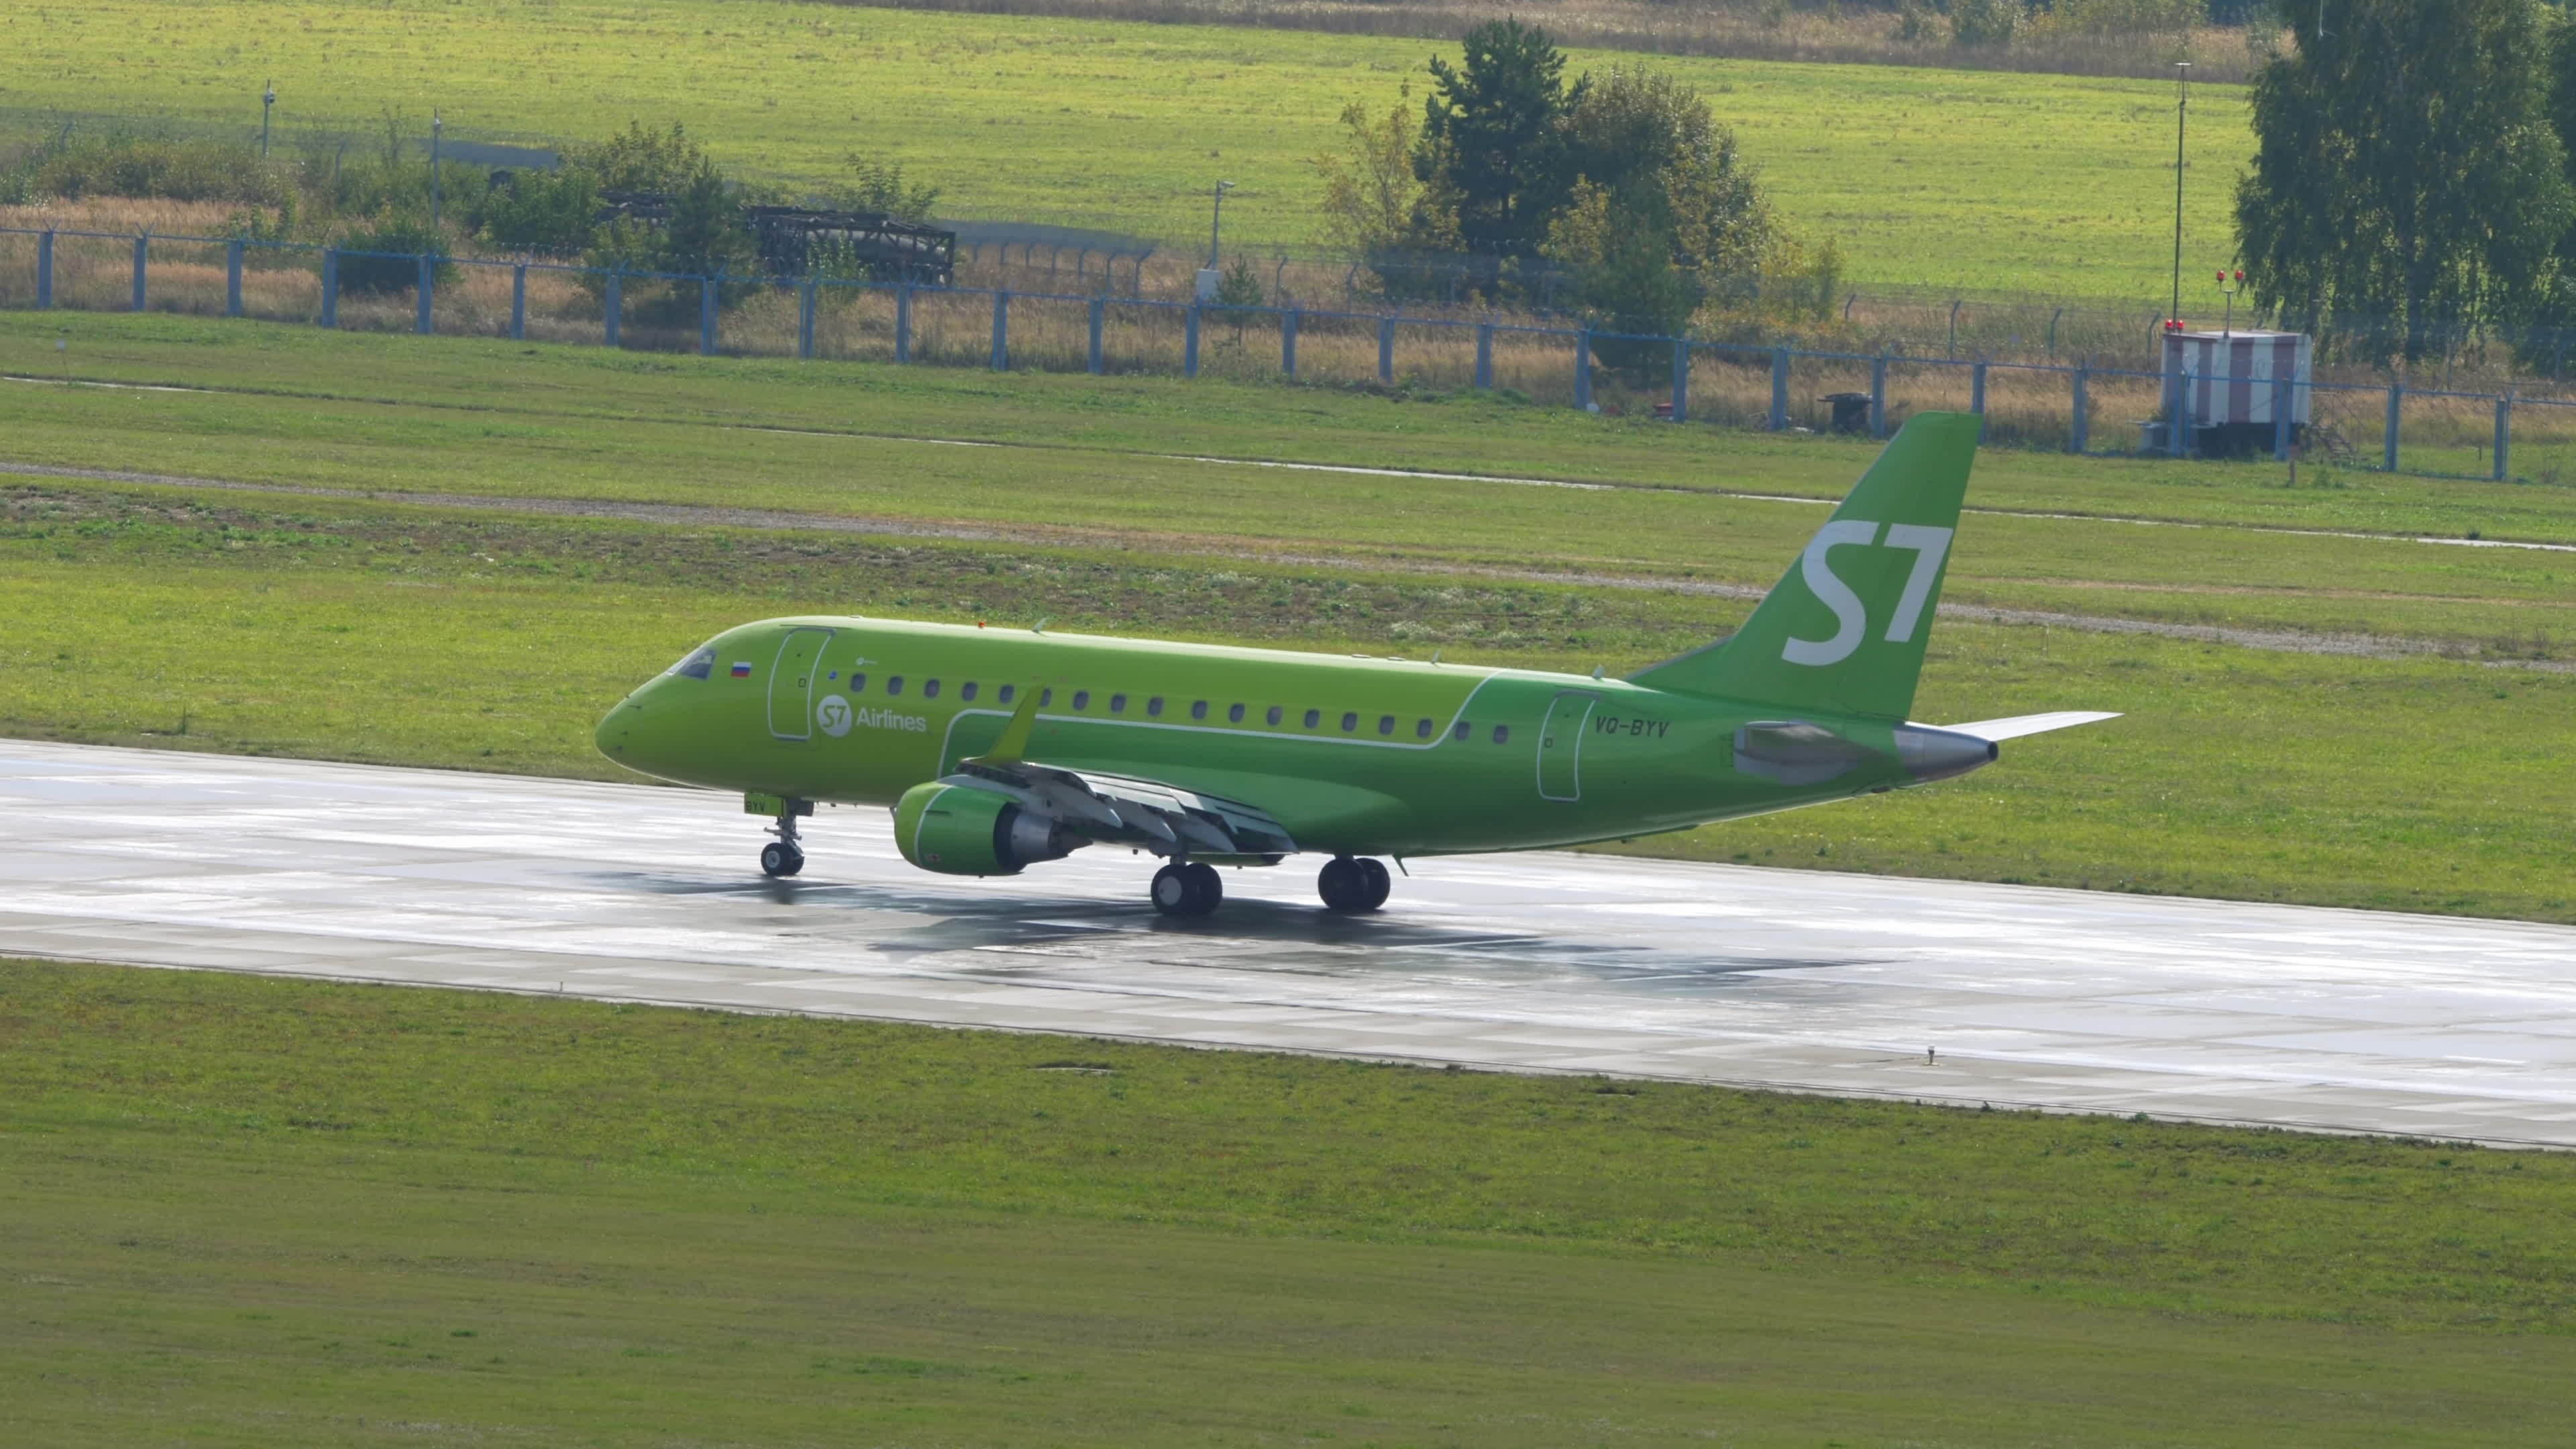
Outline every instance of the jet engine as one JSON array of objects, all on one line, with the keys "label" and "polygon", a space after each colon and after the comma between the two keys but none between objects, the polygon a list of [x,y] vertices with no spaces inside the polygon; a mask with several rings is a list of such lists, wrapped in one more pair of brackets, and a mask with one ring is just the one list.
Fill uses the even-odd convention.
[{"label": "jet engine", "polygon": [[1029,864],[1063,858],[1089,841],[1064,830],[1058,822],[994,791],[933,782],[917,786],[903,794],[894,810],[897,848],[914,866],[939,873],[980,876],[1016,874]]}]

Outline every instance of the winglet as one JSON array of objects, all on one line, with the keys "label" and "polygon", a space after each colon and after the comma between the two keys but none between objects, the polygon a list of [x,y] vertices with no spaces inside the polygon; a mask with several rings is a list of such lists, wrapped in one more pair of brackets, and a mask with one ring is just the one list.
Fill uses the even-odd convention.
[{"label": "winglet", "polygon": [[1042,691],[1035,687],[1024,687],[1019,704],[993,748],[970,763],[999,766],[1019,763],[1023,758],[1031,737]]}]

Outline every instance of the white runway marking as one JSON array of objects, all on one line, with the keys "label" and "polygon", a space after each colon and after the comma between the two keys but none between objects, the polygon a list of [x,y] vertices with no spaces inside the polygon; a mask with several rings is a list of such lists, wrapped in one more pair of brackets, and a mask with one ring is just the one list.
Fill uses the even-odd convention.
[{"label": "white runway marking", "polygon": [[1094,849],[1012,880],[951,880],[914,871],[895,855],[881,811],[823,810],[812,824],[806,876],[783,884],[756,875],[757,824],[731,798],[655,788],[0,741],[0,952],[1030,1030],[1540,1071],[1603,1072],[1843,1093],[2576,1147],[2576,928],[1562,855],[1419,861],[1382,917],[1342,920],[1313,906],[1311,869],[1229,872],[1227,905],[1206,922],[1165,923],[1141,899],[1149,861]]}]

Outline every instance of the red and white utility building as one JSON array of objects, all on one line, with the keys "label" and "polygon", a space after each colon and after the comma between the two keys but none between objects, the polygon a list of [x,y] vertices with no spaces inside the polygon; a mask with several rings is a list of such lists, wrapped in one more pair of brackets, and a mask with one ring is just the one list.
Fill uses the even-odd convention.
[{"label": "red and white utility building", "polygon": [[2180,413],[2190,427],[2201,429],[2249,425],[2274,426],[2275,379],[2288,382],[2287,395],[2293,427],[2304,427],[2309,421],[2313,347],[2307,334],[2264,330],[2190,331],[2165,331],[2163,367],[2169,399],[2178,386],[2181,394]]}]

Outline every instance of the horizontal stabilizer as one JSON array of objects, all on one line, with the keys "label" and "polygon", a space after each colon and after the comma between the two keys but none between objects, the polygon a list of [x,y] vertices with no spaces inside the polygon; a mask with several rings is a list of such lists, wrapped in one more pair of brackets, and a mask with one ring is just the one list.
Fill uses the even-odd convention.
[{"label": "horizontal stabilizer", "polygon": [[1945,731],[1994,742],[1998,742],[2121,717],[2118,712],[2062,711],[1994,720],[1938,726]]}]

